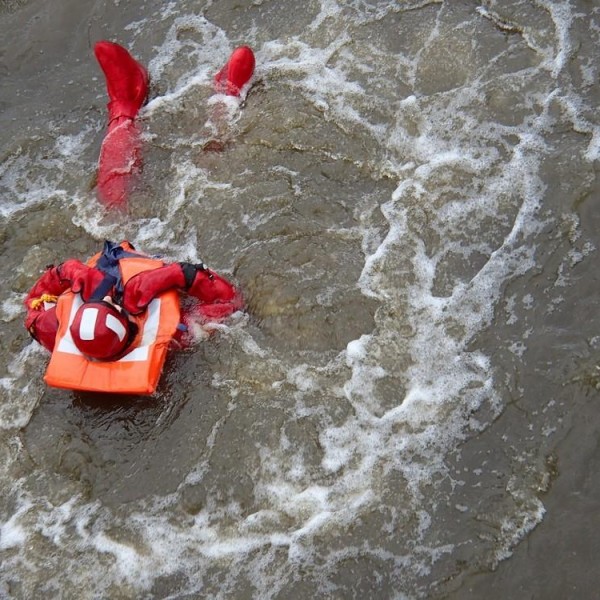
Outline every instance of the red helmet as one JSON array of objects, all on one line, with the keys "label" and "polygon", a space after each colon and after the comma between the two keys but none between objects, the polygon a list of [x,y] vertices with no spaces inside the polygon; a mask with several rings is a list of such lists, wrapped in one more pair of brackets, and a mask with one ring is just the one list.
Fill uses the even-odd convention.
[{"label": "red helmet", "polygon": [[81,304],[69,329],[75,346],[87,357],[101,360],[111,360],[123,352],[130,342],[133,336],[132,325],[128,318],[113,305],[105,301],[94,301]]}]

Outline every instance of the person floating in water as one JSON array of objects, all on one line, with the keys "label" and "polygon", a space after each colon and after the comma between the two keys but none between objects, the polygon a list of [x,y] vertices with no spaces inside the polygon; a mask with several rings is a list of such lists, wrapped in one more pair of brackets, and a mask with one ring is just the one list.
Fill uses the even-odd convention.
[{"label": "person floating in water", "polygon": [[[148,95],[149,77],[146,68],[131,56],[127,50],[118,44],[103,40],[94,44],[94,53],[105,77],[109,101],[107,105],[108,115],[107,132],[102,143],[98,164],[97,185],[97,196],[101,203],[108,207],[123,208],[142,168],[142,160],[140,132],[135,120]],[[255,59],[253,51],[246,45],[235,49],[227,63],[216,75],[213,81],[215,92],[238,97],[246,92],[254,73]]]},{"label": "person floating in water", "polygon": [[[127,241],[117,244],[106,240],[103,250],[85,264],[76,259],[70,259],[56,266],[49,266],[32,287],[24,301],[26,310],[25,326],[33,338],[52,353],[45,378],[49,385],[61,388],[118,393],[153,393],[160,376],[167,350],[174,340],[179,340],[192,322],[221,321],[243,307],[242,295],[235,286],[202,263],[175,262],[168,264],[139,252]],[[181,312],[181,294],[187,295],[193,302]]]}]

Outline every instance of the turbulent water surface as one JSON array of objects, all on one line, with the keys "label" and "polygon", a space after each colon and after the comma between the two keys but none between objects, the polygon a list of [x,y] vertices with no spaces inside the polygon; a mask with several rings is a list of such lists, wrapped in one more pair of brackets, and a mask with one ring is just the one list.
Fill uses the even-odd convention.
[{"label": "turbulent water surface", "polygon": [[[0,596],[8,598],[482,598],[593,598],[597,588],[599,501],[598,405],[600,336],[597,289],[599,123],[600,7],[591,0],[396,0],[200,0],[19,0],[0,3],[0,241],[2,245],[0,308]],[[136,247],[171,260],[204,261],[242,287],[248,307],[225,324],[198,328],[194,347],[171,354],[157,393],[149,398],[103,396],[46,389],[42,379],[48,356],[22,329],[22,298],[46,264],[95,253],[104,239],[129,239]],[[96,200],[94,173],[106,122],[106,90],[91,47],[100,38],[120,42],[148,67],[153,87],[140,117],[144,143],[144,173],[123,214],[103,209]],[[213,94],[211,79],[239,43],[253,46],[258,61],[254,83],[244,102]]]}]

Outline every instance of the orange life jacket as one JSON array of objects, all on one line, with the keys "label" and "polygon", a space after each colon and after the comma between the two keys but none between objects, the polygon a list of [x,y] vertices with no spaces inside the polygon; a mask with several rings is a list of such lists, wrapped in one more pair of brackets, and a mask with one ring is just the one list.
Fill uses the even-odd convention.
[{"label": "orange life jacket", "polygon": [[[85,357],[74,345],[69,329],[76,312],[83,302],[81,295],[68,290],[58,298],[56,312],[59,324],[56,341],[44,378],[49,386],[66,389],[113,393],[142,394],[152,394],[155,390],[161,374],[169,345],[180,321],[180,307],[178,293],[172,289],[152,300],[143,314],[135,319],[138,325],[139,332],[126,354],[116,361],[94,361]],[[124,284],[137,273],[163,266],[163,261],[143,256],[130,256],[119,259],[119,270]],[[87,262],[88,266],[94,266],[100,257],[100,252]],[[122,247],[126,250],[132,250],[131,246],[123,242]]]}]

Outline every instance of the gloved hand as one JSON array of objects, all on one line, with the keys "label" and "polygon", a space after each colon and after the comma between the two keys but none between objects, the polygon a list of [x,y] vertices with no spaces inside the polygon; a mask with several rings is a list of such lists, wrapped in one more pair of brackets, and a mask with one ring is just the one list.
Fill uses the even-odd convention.
[{"label": "gloved hand", "polygon": [[69,283],[72,291],[75,293],[81,293],[84,301],[88,301],[96,289],[102,282],[105,276],[102,272],[94,268],[88,266],[75,259],[69,259],[56,268],[61,281]]},{"label": "gloved hand", "polygon": [[168,290],[173,289],[185,289],[185,279],[183,270],[178,262],[155,269],[148,270],[137,274],[128,281],[124,287],[123,300],[123,306],[127,312],[133,315],[139,314],[145,310],[148,305],[155,297]]},{"label": "gloved hand", "polygon": [[36,282],[27,295],[24,302],[26,313],[24,324],[32,337],[48,350],[52,352],[58,328],[58,322],[56,316],[56,302],[59,296],[69,288],[69,283],[60,279],[57,267],[50,265]]},{"label": "gloved hand", "polygon": [[188,294],[197,298],[205,303],[209,303],[230,302],[236,295],[236,291],[234,286],[218,274],[208,269],[204,264],[194,265],[187,263],[181,263],[182,268],[186,276],[186,290]]},{"label": "gloved hand", "polygon": [[221,321],[232,315],[235,311],[243,308],[244,302],[242,296],[236,288],[224,278],[209,270],[204,264],[194,265],[182,262],[181,266],[186,277],[186,290],[189,295],[196,298],[200,301],[193,306],[187,308],[183,316],[183,323],[191,330],[191,323],[205,323],[209,321]]},{"label": "gloved hand", "polygon": [[52,353],[54,348],[56,336],[58,329],[58,321],[56,315],[56,305],[53,305],[46,310],[29,310],[25,321],[25,325],[32,338]]}]

